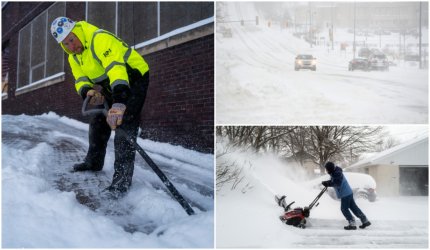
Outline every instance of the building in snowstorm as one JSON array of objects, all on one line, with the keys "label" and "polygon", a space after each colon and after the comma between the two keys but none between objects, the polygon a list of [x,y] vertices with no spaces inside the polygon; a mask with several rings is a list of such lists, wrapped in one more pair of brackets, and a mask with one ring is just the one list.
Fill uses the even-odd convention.
[{"label": "building in snowstorm", "polygon": [[58,114],[85,121],[80,112],[81,98],[74,90],[74,79],[67,61],[67,56],[51,36],[49,29],[52,22],[57,16],[66,16],[77,21],[84,20],[117,35],[141,54],[150,66],[150,84],[146,101],[141,116],[142,137],[158,141],[171,143],[204,152],[213,152],[214,88],[214,11],[213,2],[3,2],[2,7],[2,114],[24,114],[35,115],[52,111]]}]

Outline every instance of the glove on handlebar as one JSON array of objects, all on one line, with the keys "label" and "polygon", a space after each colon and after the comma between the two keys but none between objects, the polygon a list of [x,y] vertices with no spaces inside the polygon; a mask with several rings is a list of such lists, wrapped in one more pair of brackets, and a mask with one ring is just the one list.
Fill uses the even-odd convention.
[{"label": "glove on handlebar", "polygon": [[93,89],[92,89],[87,92],[87,96],[91,96],[91,100],[90,98],[89,104],[94,105],[103,105],[105,97],[104,99],[104,97],[101,93]]},{"label": "glove on handlebar", "polygon": [[108,111],[107,119],[106,117],[107,122],[113,131],[114,130],[115,130],[117,126],[119,126],[122,124],[123,118],[124,113],[126,109],[126,105],[125,105],[121,103],[115,103],[111,106],[113,107]]},{"label": "glove on handlebar", "polygon": [[321,183],[324,187],[328,187],[330,182],[331,181],[322,181],[322,183]]}]

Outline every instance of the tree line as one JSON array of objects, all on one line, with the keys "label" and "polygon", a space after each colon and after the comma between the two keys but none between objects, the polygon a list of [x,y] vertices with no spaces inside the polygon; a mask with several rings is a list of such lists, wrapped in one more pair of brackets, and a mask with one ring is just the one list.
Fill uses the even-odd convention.
[{"label": "tree line", "polygon": [[392,138],[387,136],[387,134],[381,126],[219,126],[215,128],[217,136],[227,137],[232,145],[242,147],[251,148],[257,152],[265,152],[270,151],[278,153],[282,156],[293,158],[297,162],[303,165],[305,160],[311,160],[320,167],[322,172],[324,172],[323,165],[329,160],[337,162],[350,163],[355,162],[360,154],[367,152],[381,151],[399,143]]}]

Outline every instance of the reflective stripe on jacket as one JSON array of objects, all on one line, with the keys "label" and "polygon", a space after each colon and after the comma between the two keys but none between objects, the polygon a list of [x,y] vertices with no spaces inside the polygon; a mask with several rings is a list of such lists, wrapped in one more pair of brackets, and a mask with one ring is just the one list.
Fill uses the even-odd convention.
[{"label": "reflective stripe on jacket", "polygon": [[110,83],[110,91],[114,90],[114,86],[123,85],[129,86],[129,81],[126,64],[133,69],[137,70],[143,75],[149,70],[149,66],[142,57],[137,52],[116,36],[84,21],[76,22],[75,28],[72,31],[80,40],[84,48],[82,54],[73,54],[61,43],[62,48],[69,54],[68,60],[73,74],[75,78],[75,88],[80,96],[84,86],[92,88],[94,83],[96,84],[108,79]]}]

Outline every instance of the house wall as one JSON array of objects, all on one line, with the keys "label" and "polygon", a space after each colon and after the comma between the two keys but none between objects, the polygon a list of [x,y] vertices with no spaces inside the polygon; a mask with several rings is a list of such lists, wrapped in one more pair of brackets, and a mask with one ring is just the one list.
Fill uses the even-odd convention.
[{"label": "house wall", "polygon": [[399,167],[391,165],[375,165],[373,166],[369,166],[369,173],[375,180],[377,185],[376,190],[378,196],[395,196],[399,195]]}]

